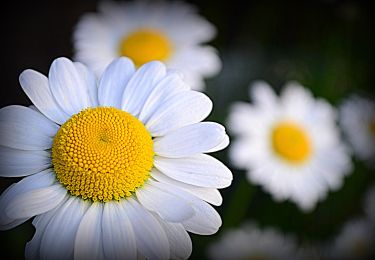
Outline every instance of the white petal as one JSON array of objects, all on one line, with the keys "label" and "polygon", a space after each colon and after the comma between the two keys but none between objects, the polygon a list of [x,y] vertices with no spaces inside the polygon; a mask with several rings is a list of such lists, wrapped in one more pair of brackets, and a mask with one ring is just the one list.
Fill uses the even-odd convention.
[{"label": "white petal", "polygon": [[64,199],[67,194],[66,189],[58,183],[51,186],[43,188],[37,189],[32,190],[18,195],[13,198],[12,203],[8,205],[5,209],[5,213],[11,218],[17,219],[26,218],[41,214],[50,210],[54,208]]},{"label": "white petal", "polygon": [[25,176],[39,172],[48,168],[51,166],[51,162],[50,153],[46,151],[29,151],[21,150],[0,146],[0,176],[5,177],[16,177]]},{"label": "white petal", "polygon": [[176,223],[169,223],[162,220],[160,220],[161,225],[162,225],[167,236],[169,241],[170,247],[171,259],[187,259],[190,257],[192,250],[192,242],[189,235],[186,231],[182,224]]},{"label": "white petal", "polygon": [[208,116],[212,109],[212,102],[205,94],[194,91],[186,91],[182,92],[179,92],[165,100],[156,110],[146,124],[146,127],[153,136],[161,136],[172,130],[188,125],[200,122]]},{"label": "white petal", "polygon": [[100,80],[99,89],[99,102],[101,106],[109,106],[119,108],[121,107],[121,103],[122,97],[125,87],[135,72],[135,68],[133,62],[127,58],[123,57],[113,61],[106,69],[103,74]]},{"label": "white petal", "polygon": [[51,120],[61,125],[70,117],[58,106],[52,95],[51,91],[49,87],[48,78],[40,73],[36,71],[28,69],[21,73],[19,79],[21,86],[26,94],[38,109],[42,113]]},{"label": "white petal", "polygon": [[278,104],[278,99],[275,94],[275,93],[272,88],[267,82],[260,80],[253,82],[250,88],[250,96],[257,105],[267,108],[271,108]]},{"label": "white petal", "polygon": [[56,101],[63,110],[70,116],[71,116],[81,111],[82,109],[94,106],[96,104],[92,104],[91,99],[90,91],[92,90],[91,82],[85,82],[87,75],[81,73],[81,69],[77,69],[73,62],[66,58],[59,58],[54,60],[50,68],[49,75],[49,83],[52,94]]},{"label": "white petal", "polygon": [[226,135],[225,136],[221,143],[220,143],[216,146],[213,148],[206,151],[204,152],[209,153],[210,153],[222,150],[224,149],[229,145],[230,141],[229,137],[230,136]]},{"label": "white petal", "polygon": [[121,202],[122,206],[131,220],[136,239],[137,248],[143,256],[149,259],[170,259],[169,249],[170,251],[168,239],[165,232],[160,224],[150,212],[149,212],[137,202],[132,198],[130,198]]},{"label": "white petal", "polygon": [[162,63],[157,61],[153,61],[145,64],[137,70],[128,83],[124,91],[122,98],[122,109],[125,111],[130,113],[135,116],[140,112],[146,100],[159,81],[161,81],[166,74],[166,68]]},{"label": "white petal", "polygon": [[167,76],[160,81],[154,88],[148,97],[145,103],[140,112],[138,119],[145,123],[149,120],[149,119],[155,112],[158,107],[163,104],[164,100],[168,97],[173,95],[176,93],[187,90],[190,90],[190,87],[182,80],[181,75],[177,72],[167,72]]},{"label": "white petal", "polygon": [[136,242],[133,229],[130,221],[126,213],[123,209],[118,202],[112,202],[114,201],[105,203],[104,207],[102,225],[104,254],[106,259],[136,259],[137,253]]},{"label": "white petal", "polygon": [[28,216],[24,218],[16,219],[10,217],[6,214],[5,209],[10,205],[14,204],[14,200],[18,195],[27,193],[33,190],[51,186],[55,181],[55,175],[49,170],[41,172],[22,179],[22,180],[15,184],[13,184],[4,191],[0,197],[0,230],[5,230],[15,226],[22,223],[32,216]]},{"label": "white petal", "polygon": [[69,259],[73,258],[74,241],[78,227],[82,219],[90,204],[90,203],[76,197],[70,197],[56,212],[46,228],[41,240],[40,249],[40,259]]},{"label": "white petal", "polygon": [[51,148],[53,136],[57,133],[59,127],[41,114],[27,107],[12,105],[0,109],[0,145],[23,150],[42,150]]},{"label": "white petal", "polygon": [[152,173],[152,177],[160,182],[166,183],[171,185],[176,186],[194,195],[199,198],[208,202],[216,206],[220,206],[222,203],[222,197],[220,193],[217,189],[213,188],[208,188],[196,186],[184,183],[171,178],[162,173],[155,169],[153,169],[151,175]]},{"label": "white petal", "polygon": [[224,127],[219,124],[211,122],[203,122],[199,123],[180,128],[167,134],[166,136],[160,137],[154,139],[154,150],[157,155],[168,157],[175,158],[185,157],[201,153],[206,151],[212,149],[220,144],[224,140],[225,136],[225,131]]},{"label": "white petal", "polygon": [[[159,187],[157,182],[149,181],[141,188],[137,189],[136,195],[140,203],[146,208],[151,211],[158,213],[161,218],[167,221],[172,222],[180,222],[189,218],[193,216],[194,212],[189,203],[189,202],[184,200],[169,193],[168,190],[165,190]],[[170,187],[173,188],[173,186]]]},{"label": "white petal", "polygon": [[190,184],[203,187],[218,188],[224,188],[230,185],[233,177],[231,172],[223,163],[209,155],[201,154],[183,158],[168,158],[157,156],[155,156],[154,161],[155,167],[168,176],[174,179]]},{"label": "white petal", "polygon": [[87,90],[87,93],[89,97],[90,101],[92,107],[95,107],[99,105],[98,98],[98,92],[97,79],[94,73],[90,70],[83,64],[79,62],[75,62],[73,63],[78,73],[82,78],[82,80],[86,86]]},{"label": "white petal", "polygon": [[75,240],[74,247],[74,259],[103,259],[104,255],[102,243],[102,222],[103,208],[102,203],[93,203],[87,211],[83,217],[82,221],[79,225]]}]

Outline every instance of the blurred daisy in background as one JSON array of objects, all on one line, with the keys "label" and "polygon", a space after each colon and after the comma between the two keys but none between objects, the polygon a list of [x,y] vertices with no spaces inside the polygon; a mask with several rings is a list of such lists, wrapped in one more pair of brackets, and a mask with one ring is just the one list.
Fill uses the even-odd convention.
[{"label": "blurred daisy in background", "polygon": [[108,64],[116,57],[125,56],[131,58],[137,67],[147,62],[154,60],[162,61],[172,70],[176,69],[183,73],[184,78],[194,90],[204,90],[204,78],[216,75],[221,70],[221,62],[214,47],[202,44],[213,39],[216,34],[216,30],[214,26],[198,14],[196,7],[183,2],[145,1],[140,1],[120,3],[104,1],[98,6],[99,13],[91,13],[84,15],[77,25],[74,34],[75,59],[84,63],[100,75]]},{"label": "blurred daisy in background", "polygon": [[245,223],[240,228],[227,230],[222,236],[219,241],[215,242],[209,246],[207,252],[208,258],[213,260],[220,259],[255,259],[296,259],[297,249],[294,238],[283,234],[272,228],[267,228],[262,230],[252,223]]},{"label": "blurred daisy in background", "polygon": [[368,165],[373,168],[375,167],[375,101],[359,96],[353,95],[345,100],[340,107],[340,123],[345,135],[352,146],[355,154],[360,160],[367,162]]},{"label": "blurred daisy in background", "polygon": [[368,221],[364,219],[356,219],[350,221],[343,226],[340,232],[337,236],[331,243],[327,245],[327,258],[330,259],[373,259],[375,251],[375,236],[374,229],[370,225]]},{"label": "blurred daisy in background", "polygon": [[218,160],[206,154],[225,148],[230,143],[223,126],[213,122],[202,122],[212,111],[212,102],[205,94],[191,90],[178,74],[168,72],[163,64],[156,61],[145,64],[137,70],[131,60],[124,58],[113,60],[97,83],[94,74],[82,64],[61,57],[52,63],[47,77],[33,70],[26,70],[20,76],[20,85],[36,107],[32,109],[16,105],[4,107],[0,111],[0,172],[3,177],[27,176],[19,182],[10,186],[0,197],[0,228],[4,230],[12,228],[35,216],[33,223],[37,231],[26,247],[26,258],[61,259],[133,259],[145,257],[149,259],[186,259],[191,255],[192,244],[187,231],[198,234],[207,235],[215,233],[221,225],[221,217],[209,203],[220,206],[222,198],[217,189],[229,186],[232,179],[231,171]]},{"label": "blurred daisy in background", "polygon": [[338,130],[336,126],[336,111],[329,103],[322,99],[315,99],[309,91],[295,82],[290,82],[286,85],[279,99],[268,84],[262,81],[258,81],[249,89],[253,104],[241,102],[234,104],[229,115],[228,126],[231,131],[236,137],[229,154],[234,166],[246,169],[249,181],[262,185],[265,190],[272,194],[275,200],[279,201],[289,199],[293,201],[304,211],[312,210],[318,201],[324,199],[328,191],[340,188],[343,182],[343,177],[351,171],[352,166],[348,150],[341,142]]}]

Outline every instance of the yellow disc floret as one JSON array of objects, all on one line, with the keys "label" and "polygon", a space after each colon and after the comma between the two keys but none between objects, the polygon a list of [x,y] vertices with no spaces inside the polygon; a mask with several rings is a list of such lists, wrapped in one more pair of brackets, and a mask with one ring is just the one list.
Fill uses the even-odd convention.
[{"label": "yellow disc floret", "polygon": [[136,66],[140,66],[148,62],[155,60],[164,61],[168,59],[171,53],[172,49],[171,43],[167,37],[161,32],[155,30],[149,29],[143,29],[131,33],[123,38],[120,43],[119,47],[119,51],[121,56],[126,56],[132,59]]},{"label": "yellow disc floret", "polygon": [[272,134],[272,143],[274,151],[281,157],[286,160],[293,163],[301,163],[307,159],[311,154],[311,146],[309,137],[304,129],[293,123],[289,122],[281,122],[274,127]]},{"label": "yellow disc floret", "polygon": [[71,117],[66,123],[62,125],[55,137],[52,148],[52,164],[58,180],[62,183],[71,194],[77,196],[94,201],[105,201],[116,200],[129,196],[149,178],[149,173],[153,165],[153,140],[143,123],[128,113],[118,109],[109,107],[87,108]]}]

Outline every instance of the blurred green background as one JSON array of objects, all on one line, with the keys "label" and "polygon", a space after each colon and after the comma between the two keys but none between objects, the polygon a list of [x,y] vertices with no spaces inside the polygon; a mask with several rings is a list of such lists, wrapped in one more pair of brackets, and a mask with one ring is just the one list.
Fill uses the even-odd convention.
[{"label": "blurred green background", "polygon": [[[326,0],[304,1],[201,1],[189,1],[197,6],[201,14],[216,26],[218,30],[217,37],[210,43],[219,50],[223,65],[223,70],[219,75],[206,81],[207,87],[206,92],[214,102],[214,110],[208,119],[225,124],[230,104],[239,100],[248,101],[248,86],[253,80],[260,79],[266,80],[278,91],[287,80],[297,80],[310,89],[317,96],[325,98],[333,105],[338,105],[342,99],[353,93],[368,95],[374,95],[374,22],[371,1],[342,1]],[[359,162],[355,161],[355,170],[345,180],[343,187],[338,192],[330,192],[326,200],[318,204],[314,211],[308,214],[301,212],[292,202],[277,203],[258,186],[249,184],[245,178],[245,172],[234,168],[228,159],[226,150],[213,154],[231,167],[234,177],[233,184],[222,191],[224,201],[222,206],[217,208],[223,219],[223,228],[214,236],[203,236],[191,235],[193,242],[192,260],[205,258],[205,247],[219,238],[226,229],[239,226],[243,221],[249,219],[254,221],[262,227],[271,226],[287,233],[294,234],[302,245],[325,240],[335,236],[345,222],[355,217],[363,215],[362,200],[368,188],[375,183],[375,174]],[[18,77],[25,68],[32,68],[46,74],[53,59],[61,56],[72,57],[71,37],[75,24],[83,13],[96,10],[97,1],[79,0],[75,1],[24,2],[20,1],[7,2],[2,8],[1,39],[2,51],[2,79],[0,98],[1,107],[12,104],[31,105],[19,86]],[[23,259],[25,243],[32,238],[34,230],[30,221],[14,229],[0,232],[1,255],[13,259]],[[1,192],[17,179],[0,178],[0,186]]]}]

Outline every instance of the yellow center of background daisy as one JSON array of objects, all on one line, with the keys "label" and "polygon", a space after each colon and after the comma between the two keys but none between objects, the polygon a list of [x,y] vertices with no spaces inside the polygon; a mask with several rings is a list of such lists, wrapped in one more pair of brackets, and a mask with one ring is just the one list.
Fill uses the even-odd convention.
[{"label": "yellow center of background daisy", "polygon": [[168,59],[171,53],[172,49],[171,43],[167,37],[161,32],[155,30],[149,29],[143,29],[138,31],[133,32],[123,38],[120,43],[119,51],[121,56],[126,56],[132,59],[136,66],[140,66],[148,62],[155,60],[164,61]]},{"label": "yellow center of background daisy", "polygon": [[282,122],[277,125],[273,130],[272,135],[272,144],[275,151],[279,156],[288,161],[294,163],[300,163],[304,161],[308,158],[311,153],[311,147],[309,138],[304,130],[296,124],[288,122]]},{"label": "yellow center of background daisy", "polygon": [[66,188],[73,195],[94,201],[105,201],[116,200],[129,196],[149,178],[149,173],[153,165],[153,141],[149,133],[140,121],[128,113],[118,109],[109,107],[100,107],[96,108],[88,108],[73,116],[65,123],[61,127],[55,137],[52,148],[52,162],[57,178]]}]

